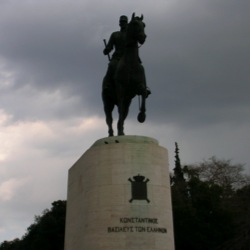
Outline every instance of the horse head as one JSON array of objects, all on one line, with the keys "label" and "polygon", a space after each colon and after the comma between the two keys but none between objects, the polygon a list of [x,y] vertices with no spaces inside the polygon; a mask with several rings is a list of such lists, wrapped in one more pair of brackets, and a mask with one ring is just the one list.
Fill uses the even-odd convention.
[{"label": "horse head", "polygon": [[141,44],[143,44],[144,43],[146,39],[146,35],[144,31],[145,25],[145,24],[143,21],[143,15],[140,16],[142,17],[135,16],[135,13],[133,13],[130,21],[128,25],[127,32],[127,34],[128,38],[133,40]]}]

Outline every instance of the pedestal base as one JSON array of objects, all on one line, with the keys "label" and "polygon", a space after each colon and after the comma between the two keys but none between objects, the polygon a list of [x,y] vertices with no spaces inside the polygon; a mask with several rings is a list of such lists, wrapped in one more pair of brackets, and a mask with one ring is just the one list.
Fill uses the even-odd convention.
[{"label": "pedestal base", "polygon": [[101,139],[94,143],[72,167],[69,171],[66,227],[65,244],[65,250],[141,250],[174,250],[174,244],[171,199],[167,150],[159,145],[156,140],[148,137],[136,136],[118,136]]}]

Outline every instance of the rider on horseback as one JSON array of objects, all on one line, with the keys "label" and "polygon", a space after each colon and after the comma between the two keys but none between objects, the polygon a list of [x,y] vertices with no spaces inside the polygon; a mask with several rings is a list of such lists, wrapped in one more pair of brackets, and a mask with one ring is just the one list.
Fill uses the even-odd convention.
[{"label": "rider on horseback", "polygon": [[110,55],[109,54],[115,47],[115,51],[113,54],[109,64],[107,72],[103,80],[103,90],[110,88],[113,84],[113,78],[116,67],[124,52],[125,46],[126,31],[128,23],[128,19],[126,15],[122,15],[119,20],[120,31],[113,32],[111,35],[107,45],[103,52],[105,56],[106,55]]},{"label": "rider on horseback", "polygon": [[[108,135],[113,137],[114,133],[112,126],[113,119],[112,114],[114,107],[117,106],[118,112],[117,133],[119,136],[124,135],[124,122],[128,114],[130,105],[133,98],[138,95],[140,100],[139,109],[140,111],[136,119],[142,124],[146,118],[146,99],[150,92],[146,85],[144,69],[139,57],[139,48],[138,44],[144,44],[146,38],[145,29],[145,24],[143,21],[143,15],[140,17],[136,17],[134,12],[129,23],[126,16],[120,16],[120,24],[121,30],[116,32],[112,33],[108,43],[104,40],[105,45],[104,54],[108,56],[110,61],[107,72],[103,80],[102,98],[104,106],[104,110],[108,127]],[[115,51],[111,60],[109,54],[115,47]]]},{"label": "rider on horseback", "polygon": [[[123,56],[126,45],[126,32],[128,24],[128,20],[127,16],[124,15],[120,16],[119,21],[120,31],[113,32],[111,35],[107,45],[105,44],[106,45],[104,50],[103,51],[104,55],[108,55],[109,57],[109,53],[114,49],[115,49],[114,54],[113,52],[112,57],[110,60],[106,74],[103,80],[103,91],[108,90],[111,88],[113,89],[114,87],[114,74],[118,63],[122,56]],[[146,89],[147,96],[152,93],[146,85],[146,80],[145,82],[145,86],[142,86],[142,88]],[[138,59],[141,64],[141,61],[139,57],[138,58]]]}]

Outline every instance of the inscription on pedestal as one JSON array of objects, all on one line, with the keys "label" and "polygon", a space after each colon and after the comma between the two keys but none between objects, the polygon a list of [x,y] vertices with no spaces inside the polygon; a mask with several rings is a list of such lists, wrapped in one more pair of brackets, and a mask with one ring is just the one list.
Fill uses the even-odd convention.
[{"label": "inscription on pedestal", "polygon": [[158,224],[158,218],[150,218],[130,217],[123,217],[125,218],[120,218],[119,221],[120,225],[118,226],[108,227],[107,230],[108,233],[132,233],[136,232],[145,233],[167,233],[167,229],[164,227],[160,227]]}]

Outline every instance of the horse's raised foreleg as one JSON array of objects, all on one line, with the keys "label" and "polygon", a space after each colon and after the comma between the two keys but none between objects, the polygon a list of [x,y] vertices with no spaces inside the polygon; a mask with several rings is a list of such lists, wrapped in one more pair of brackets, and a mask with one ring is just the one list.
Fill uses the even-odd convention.
[{"label": "horse's raised foreleg", "polygon": [[140,64],[138,76],[139,82],[138,86],[137,93],[139,96],[139,101],[141,96],[140,110],[139,115],[138,113],[137,120],[141,123],[143,123],[145,121],[146,117],[146,99],[151,92],[147,89],[146,84],[146,79],[144,69],[145,68],[141,65]]},{"label": "horse's raised foreleg", "polygon": [[145,121],[146,117],[146,98],[147,94],[145,90],[141,96],[140,111],[137,117],[137,120],[141,123],[143,123]]}]

